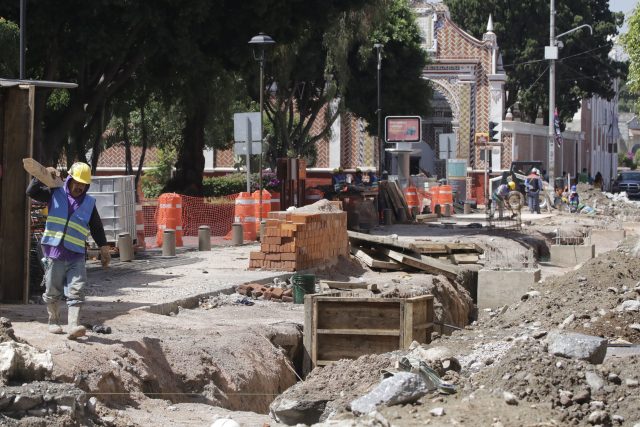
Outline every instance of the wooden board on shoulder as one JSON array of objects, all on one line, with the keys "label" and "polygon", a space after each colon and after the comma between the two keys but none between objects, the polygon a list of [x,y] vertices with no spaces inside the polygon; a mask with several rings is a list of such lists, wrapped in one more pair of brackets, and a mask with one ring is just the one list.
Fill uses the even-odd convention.
[{"label": "wooden board on shoulder", "polygon": [[63,186],[63,180],[59,177],[53,177],[46,167],[45,167],[35,160],[31,158],[23,158],[23,166],[26,171],[45,185],[50,188],[55,188]]}]

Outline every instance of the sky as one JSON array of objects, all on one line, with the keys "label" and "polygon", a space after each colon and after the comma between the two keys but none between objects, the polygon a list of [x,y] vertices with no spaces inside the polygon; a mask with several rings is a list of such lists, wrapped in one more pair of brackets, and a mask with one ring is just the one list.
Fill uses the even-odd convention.
[{"label": "sky", "polygon": [[[632,13],[634,9],[638,6],[639,0],[609,0],[609,6],[610,10],[616,12],[625,12],[625,22]],[[627,32],[626,31],[627,26],[626,21],[622,28],[621,33]]]}]

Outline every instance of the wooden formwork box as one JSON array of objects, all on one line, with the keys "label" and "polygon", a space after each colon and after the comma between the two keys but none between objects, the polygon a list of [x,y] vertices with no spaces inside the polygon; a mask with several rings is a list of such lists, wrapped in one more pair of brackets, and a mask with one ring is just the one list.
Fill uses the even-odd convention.
[{"label": "wooden formwork box", "polygon": [[405,298],[361,297],[351,296],[341,296],[337,294],[305,295],[304,346],[303,370],[305,374],[317,366],[322,366],[341,359],[353,359],[366,354],[376,354],[409,348],[412,342],[430,343],[434,324],[433,295],[427,295]]}]

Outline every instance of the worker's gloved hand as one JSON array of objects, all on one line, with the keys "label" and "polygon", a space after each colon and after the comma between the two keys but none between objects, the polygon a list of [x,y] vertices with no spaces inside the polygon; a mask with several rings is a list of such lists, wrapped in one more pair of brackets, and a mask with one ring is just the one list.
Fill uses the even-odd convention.
[{"label": "worker's gloved hand", "polygon": [[110,251],[110,247],[106,245],[101,247],[100,248],[100,255],[101,263],[103,268],[107,268],[108,267],[111,260]]}]

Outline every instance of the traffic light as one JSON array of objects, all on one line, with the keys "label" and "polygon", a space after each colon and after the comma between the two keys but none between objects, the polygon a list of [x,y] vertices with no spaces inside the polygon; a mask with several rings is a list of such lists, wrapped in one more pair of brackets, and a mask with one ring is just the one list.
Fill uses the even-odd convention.
[{"label": "traffic light", "polygon": [[489,123],[489,140],[493,142],[499,142],[501,139],[501,131],[499,128],[499,123],[491,121]]}]

